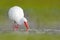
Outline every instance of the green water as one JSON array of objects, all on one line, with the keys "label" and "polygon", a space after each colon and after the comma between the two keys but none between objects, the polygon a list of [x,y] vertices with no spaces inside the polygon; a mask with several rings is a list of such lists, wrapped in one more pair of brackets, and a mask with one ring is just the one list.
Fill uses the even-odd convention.
[{"label": "green water", "polygon": [[58,35],[54,34],[53,35],[51,34],[27,34],[15,33],[4,33],[0,34],[0,40],[60,40],[60,35],[56,34]]}]

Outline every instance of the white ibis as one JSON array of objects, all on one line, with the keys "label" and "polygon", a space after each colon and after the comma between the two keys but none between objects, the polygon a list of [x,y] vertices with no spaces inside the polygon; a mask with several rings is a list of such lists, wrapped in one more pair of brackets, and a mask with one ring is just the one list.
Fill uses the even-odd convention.
[{"label": "white ibis", "polygon": [[27,20],[24,16],[24,13],[22,8],[18,6],[14,6],[10,8],[8,12],[8,15],[11,20],[14,21],[14,27],[13,27],[15,31],[17,31],[20,25],[24,24],[26,28],[26,31],[28,31],[29,27]]}]

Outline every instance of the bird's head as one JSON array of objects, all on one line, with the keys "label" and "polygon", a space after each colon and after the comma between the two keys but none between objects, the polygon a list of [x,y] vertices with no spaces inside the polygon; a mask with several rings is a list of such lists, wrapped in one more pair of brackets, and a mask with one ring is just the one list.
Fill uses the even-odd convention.
[{"label": "bird's head", "polygon": [[29,25],[26,18],[24,18],[24,24],[27,30],[25,31],[28,31],[29,27]]}]

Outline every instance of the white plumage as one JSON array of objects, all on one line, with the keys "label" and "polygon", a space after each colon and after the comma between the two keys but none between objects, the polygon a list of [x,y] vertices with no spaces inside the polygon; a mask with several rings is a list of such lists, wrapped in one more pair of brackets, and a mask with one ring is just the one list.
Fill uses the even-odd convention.
[{"label": "white plumage", "polygon": [[8,14],[10,19],[14,21],[16,21],[16,23],[20,25],[23,24],[24,21],[28,22],[26,21],[28,20],[24,17],[24,13],[22,8],[17,6],[13,6],[15,7],[10,8]]}]

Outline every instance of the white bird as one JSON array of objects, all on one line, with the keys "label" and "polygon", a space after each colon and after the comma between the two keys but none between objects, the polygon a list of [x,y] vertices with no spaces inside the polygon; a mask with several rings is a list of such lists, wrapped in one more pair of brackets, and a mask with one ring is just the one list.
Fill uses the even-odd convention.
[{"label": "white bird", "polygon": [[[23,23],[25,25],[26,29],[27,32],[29,28],[29,26],[27,20],[24,16],[24,13],[22,8],[18,6],[14,6],[10,8],[8,12],[8,15],[11,20],[14,21],[14,30],[18,31],[16,30],[18,30],[18,26],[22,25]],[[16,26],[16,24],[17,24],[17,25]]]}]

